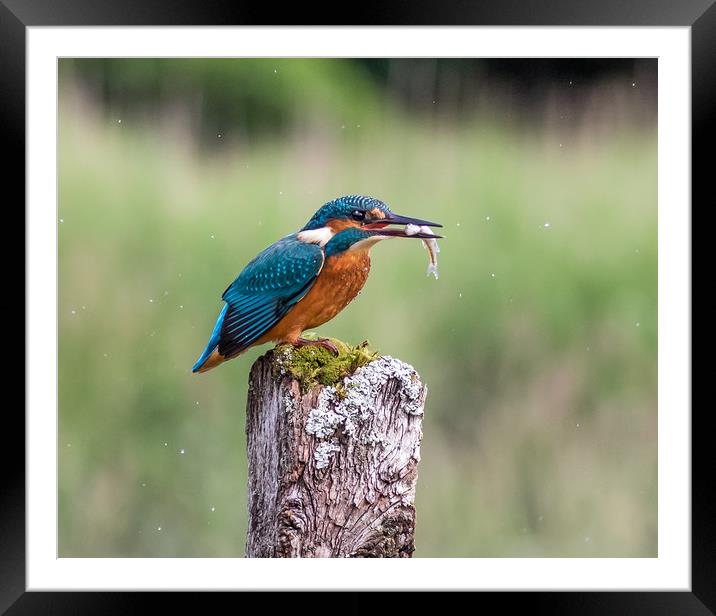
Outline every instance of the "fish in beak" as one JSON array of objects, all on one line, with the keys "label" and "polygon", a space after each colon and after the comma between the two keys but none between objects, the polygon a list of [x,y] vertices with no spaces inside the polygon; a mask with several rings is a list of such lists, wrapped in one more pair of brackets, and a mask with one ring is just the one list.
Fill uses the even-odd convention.
[{"label": "fish in beak", "polygon": [[[429,227],[442,227],[441,224],[420,219],[402,216],[395,214],[390,214],[378,222],[372,224],[366,225],[366,228],[375,230],[377,234],[387,237],[411,237],[419,239],[431,238],[436,239],[443,237],[430,233]],[[388,225],[404,225],[404,229],[388,228]]]}]

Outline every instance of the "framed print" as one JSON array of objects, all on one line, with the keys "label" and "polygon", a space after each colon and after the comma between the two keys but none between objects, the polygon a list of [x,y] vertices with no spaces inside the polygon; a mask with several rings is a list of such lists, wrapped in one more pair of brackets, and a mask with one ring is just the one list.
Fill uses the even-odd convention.
[{"label": "framed print", "polygon": [[691,195],[704,191],[707,162],[698,149],[713,137],[707,119],[714,104],[716,9],[711,2],[603,4],[553,2],[530,9],[495,3],[360,7],[356,25],[333,25],[330,14],[284,14],[295,23],[271,25],[262,8],[227,10],[188,2],[168,8],[74,1],[61,6],[0,0],[0,36],[8,178],[26,202],[26,417],[10,416],[8,433],[25,434],[26,456],[12,455],[5,475],[1,606],[10,613],[131,609],[132,591],[281,590],[500,590],[499,601],[578,613],[710,613],[714,609],[713,522],[704,419],[691,403]]}]

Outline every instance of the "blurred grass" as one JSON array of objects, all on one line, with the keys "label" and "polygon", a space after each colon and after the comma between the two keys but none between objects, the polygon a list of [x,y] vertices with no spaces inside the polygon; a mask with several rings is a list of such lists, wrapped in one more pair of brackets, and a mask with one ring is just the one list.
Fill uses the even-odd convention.
[{"label": "blurred grass", "polygon": [[267,347],[256,349],[206,375],[192,375],[189,369],[205,345],[221,304],[221,292],[258,250],[301,226],[322,203],[341,194],[363,193],[383,199],[398,212],[444,223],[439,281],[426,277],[427,254],[411,241],[386,242],[374,249],[372,275],[359,299],[319,331],[354,344],[368,338],[380,351],[413,363],[429,387],[417,498],[417,556],[656,556],[657,147],[655,130],[605,130],[595,124],[564,132],[548,124],[523,132],[501,122],[422,123],[371,107],[359,123],[324,125],[321,131],[298,130],[288,136],[222,147],[220,155],[200,148],[185,133],[100,114],[77,91],[65,87],[60,100],[59,191],[60,556],[242,556],[246,525],[246,471],[244,407],[249,366]]}]

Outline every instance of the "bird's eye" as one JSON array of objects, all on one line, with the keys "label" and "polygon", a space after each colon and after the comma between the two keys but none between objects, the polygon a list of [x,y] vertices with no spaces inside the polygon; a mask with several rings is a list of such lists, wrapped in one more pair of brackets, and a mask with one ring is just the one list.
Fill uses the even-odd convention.
[{"label": "bird's eye", "polygon": [[365,219],[365,212],[361,210],[354,210],[351,215],[353,219],[357,221],[361,221]]}]

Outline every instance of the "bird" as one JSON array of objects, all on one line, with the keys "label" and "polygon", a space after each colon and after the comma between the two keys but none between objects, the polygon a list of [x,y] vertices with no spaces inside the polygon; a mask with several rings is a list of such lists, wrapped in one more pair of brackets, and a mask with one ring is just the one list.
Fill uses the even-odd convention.
[{"label": "bird", "polygon": [[[305,330],[319,327],[336,316],[358,295],[367,280],[370,269],[370,249],[381,240],[400,237],[422,238],[438,238],[442,236],[425,233],[426,229],[406,234],[407,224],[422,227],[442,227],[441,224],[395,214],[382,200],[362,195],[346,195],[334,199],[321,206],[301,229],[276,241],[252,259],[222,294],[223,305],[205,349],[191,369],[195,373],[206,372],[243,353],[248,349],[271,341],[295,346],[321,346],[338,356],[338,348],[327,338],[307,339],[301,336]],[[389,225],[404,225],[400,229]]]}]

